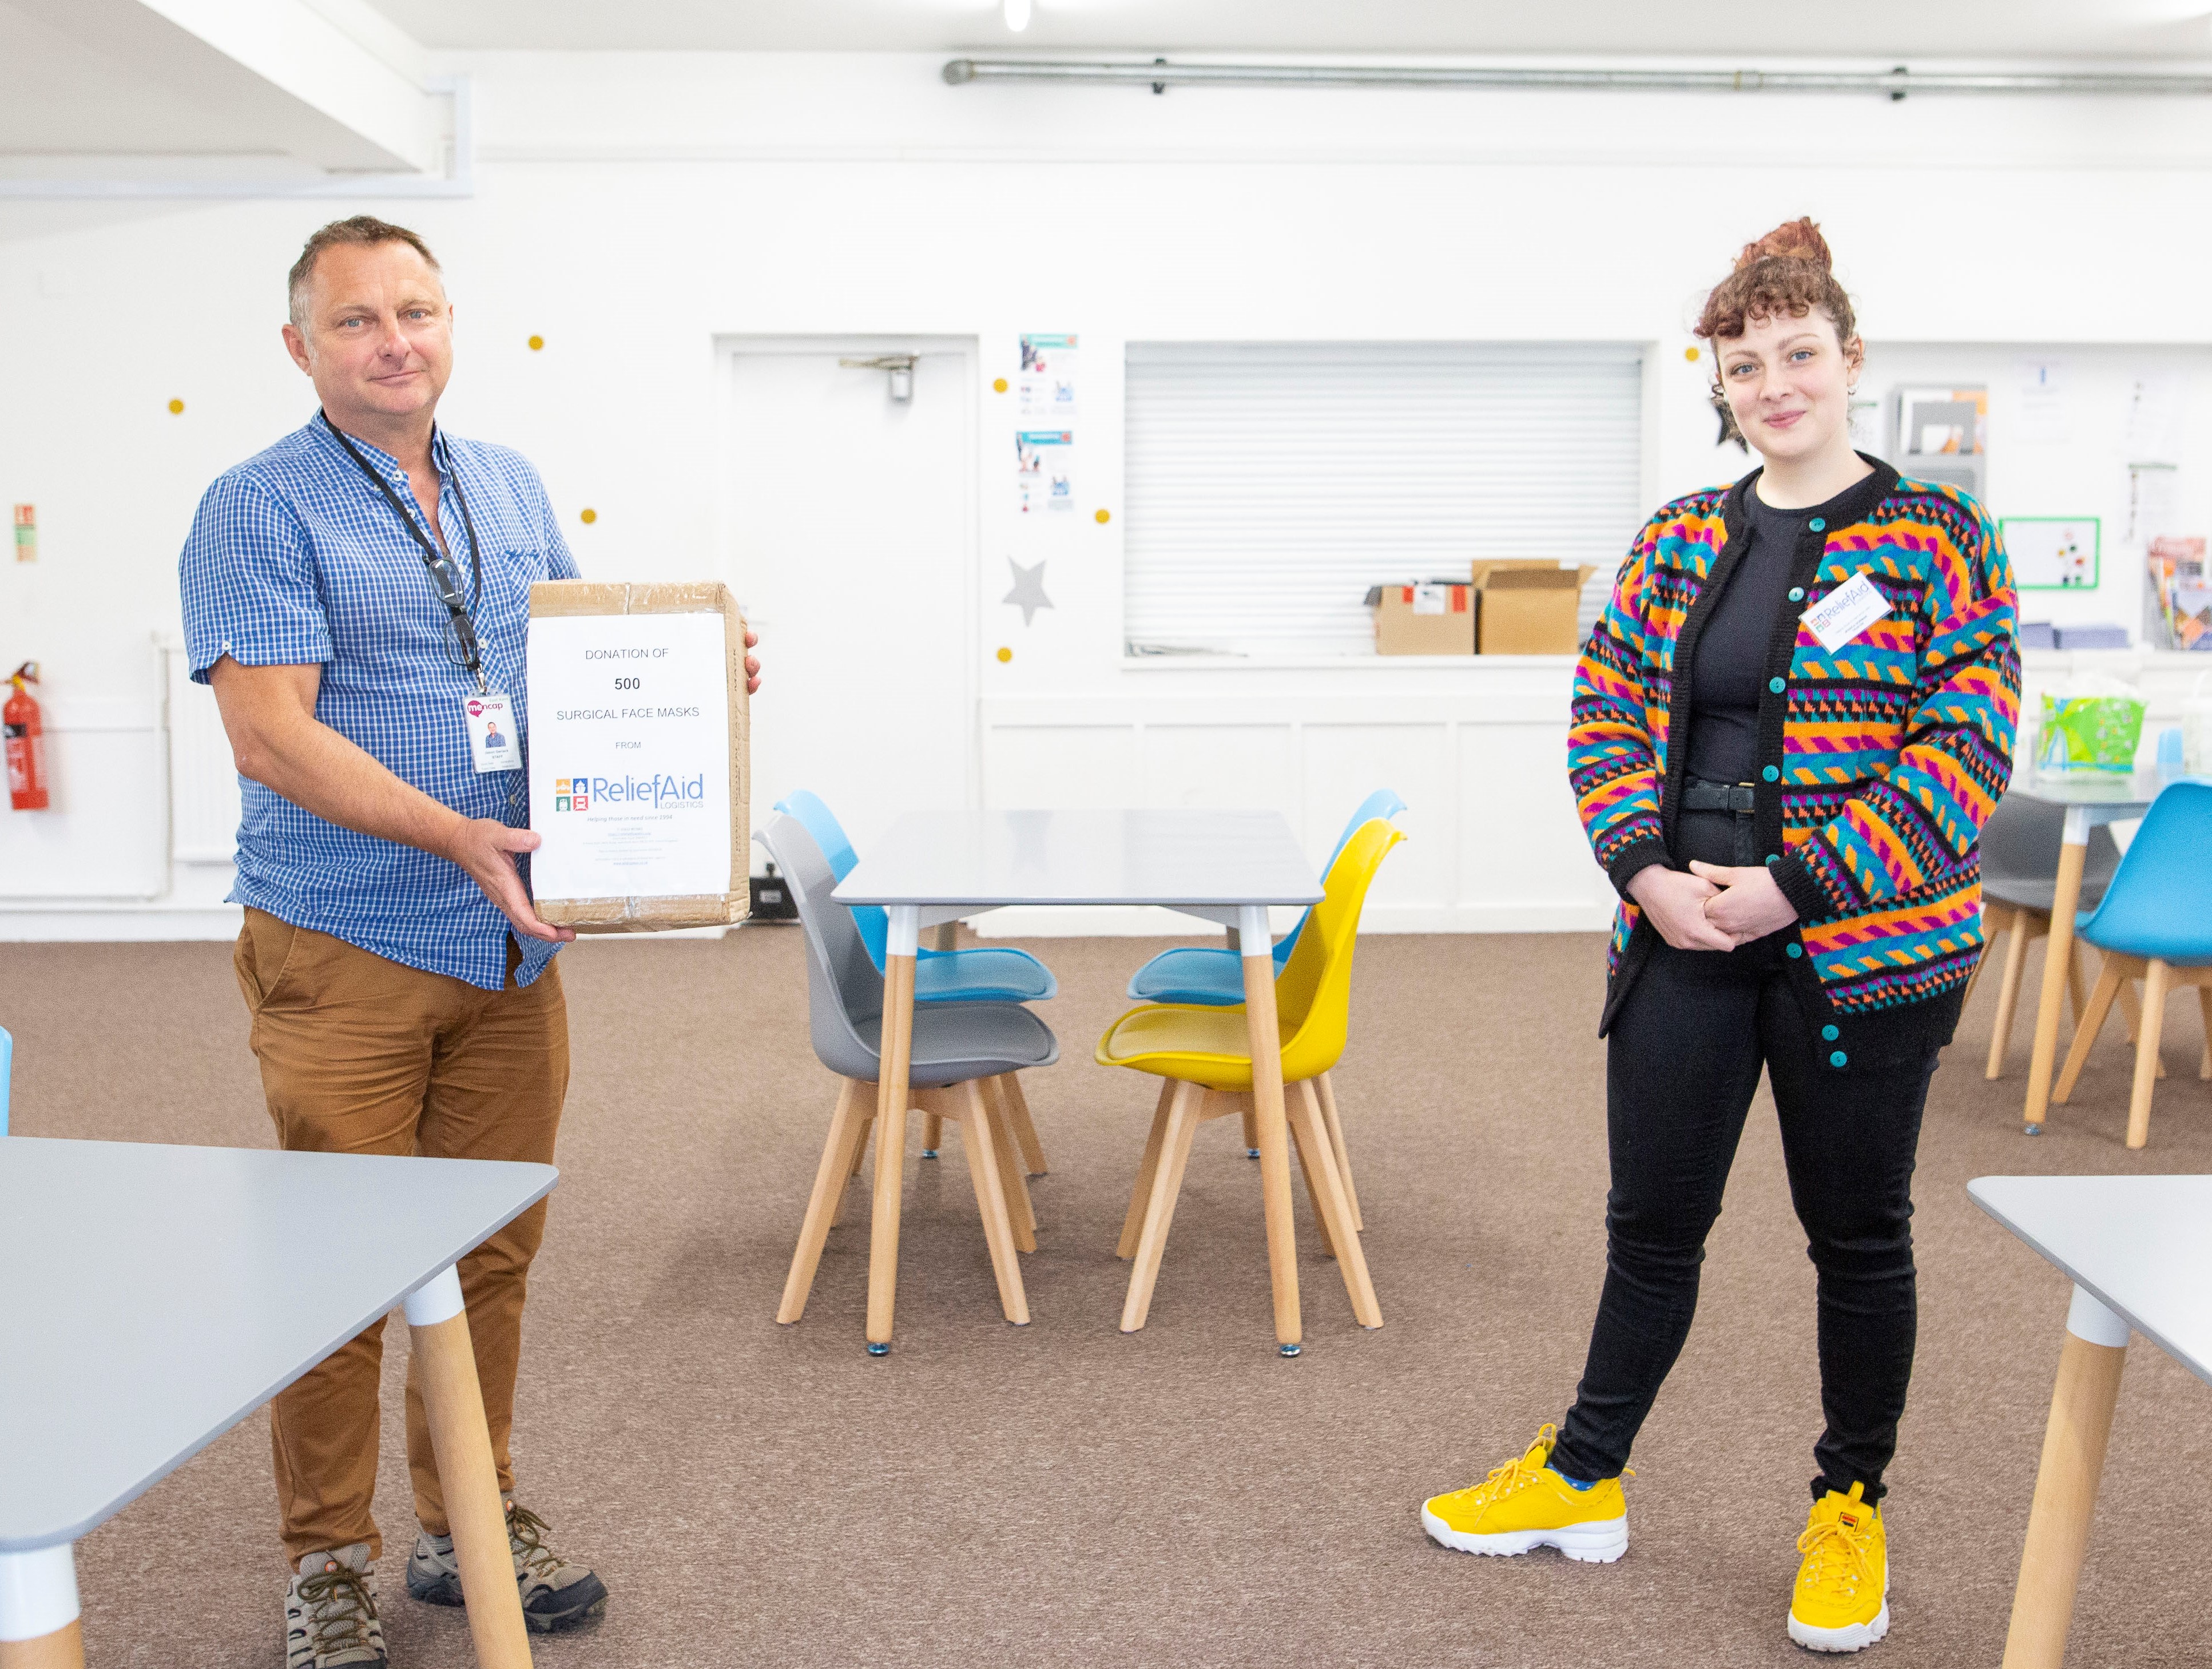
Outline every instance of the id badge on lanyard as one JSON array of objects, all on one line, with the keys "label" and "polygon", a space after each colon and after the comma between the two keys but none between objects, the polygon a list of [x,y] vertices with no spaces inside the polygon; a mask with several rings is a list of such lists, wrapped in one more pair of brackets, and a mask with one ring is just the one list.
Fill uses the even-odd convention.
[{"label": "id badge on lanyard", "polygon": [[[466,669],[477,685],[476,692],[460,698],[474,770],[480,775],[519,770],[523,764],[513,703],[507,694],[489,689],[484,676],[478,639],[450,557],[434,548],[391,488],[341,431],[331,425],[331,431],[366,476],[379,488],[420,549],[434,591],[447,609]],[[477,594],[481,593],[481,551],[464,491],[456,472],[451,478],[466,528]]]}]

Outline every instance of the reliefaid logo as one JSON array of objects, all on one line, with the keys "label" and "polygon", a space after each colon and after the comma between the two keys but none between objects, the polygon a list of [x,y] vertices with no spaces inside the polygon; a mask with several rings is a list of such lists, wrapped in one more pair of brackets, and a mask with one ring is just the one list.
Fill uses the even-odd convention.
[{"label": "reliefaid logo", "polygon": [[704,777],[702,773],[684,780],[672,774],[659,774],[641,779],[625,775],[616,778],[577,777],[554,779],[555,811],[585,811],[595,798],[616,804],[649,805],[655,809],[702,808],[704,803]]}]

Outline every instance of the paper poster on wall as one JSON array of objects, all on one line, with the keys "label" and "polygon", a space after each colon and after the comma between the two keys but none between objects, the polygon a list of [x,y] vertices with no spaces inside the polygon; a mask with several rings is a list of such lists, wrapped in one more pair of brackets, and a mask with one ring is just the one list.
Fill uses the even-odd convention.
[{"label": "paper poster on wall", "polygon": [[1018,510],[1024,515],[1072,514],[1074,507],[1074,436],[1073,430],[1024,430],[1017,432]]},{"label": "paper poster on wall", "polygon": [[1079,356],[1078,337],[1074,334],[1024,334],[1021,338],[1021,365],[1018,391],[1019,416],[1039,427],[1066,424],[1078,415],[1077,381]]},{"label": "paper poster on wall", "polygon": [[2166,368],[2140,373],[2130,380],[2125,447],[2130,457],[2173,462],[2179,455],[2186,399],[2185,386],[2179,373]]},{"label": "paper poster on wall", "polygon": [[2018,588],[2081,590],[2096,588],[2100,584],[2100,522],[2097,517],[2008,517],[2001,519],[2000,530]]},{"label": "paper poster on wall", "polygon": [[2009,438],[2028,444],[2066,444],[2074,439],[2073,411],[2063,362],[2047,360],[2021,360],[2015,366],[2016,423]]},{"label": "paper poster on wall", "polygon": [[1912,455],[1977,454],[1986,449],[1987,391],[1976,388],[1954,389],[1910,388],[1900,391],[1899,430],[1904,452]]}]

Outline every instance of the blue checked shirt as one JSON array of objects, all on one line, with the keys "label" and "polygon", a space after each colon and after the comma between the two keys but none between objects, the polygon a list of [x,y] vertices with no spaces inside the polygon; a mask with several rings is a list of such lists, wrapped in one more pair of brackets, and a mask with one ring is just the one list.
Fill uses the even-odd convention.
[{"label": "blue checked shirt", "polygon": [[[418,545],[320,417],[217,478],[203,497],[179,563],[186,649],[196,680],[226,654],[244,666],[320,664],[315,716],[419,789],[467,817],[528,825],[525,771],[477,774],[464,724],[464,698],[477,690]],[[505,986],[510,924],[463,870],[443,858],[331,824],[241,776],[242,816],[232,899],[398,962],[495,990]],[[520,454],[439,431],[432,452],[443,480],[439,524],[469,600],[489,688],[508,695],[526,756],[526,650],[529,586],[535,581],[578,577],[540,479]],[[357,439],[353,444],[418,519],[405,471],[392,455]],[[530,984],[551,959],[555,946],[524,940],[516,981]],[[480,547],[483,587],[477,594],[466,530],[471,518]],[[457,474],[467,500],[467,519],[453,485]]]}]

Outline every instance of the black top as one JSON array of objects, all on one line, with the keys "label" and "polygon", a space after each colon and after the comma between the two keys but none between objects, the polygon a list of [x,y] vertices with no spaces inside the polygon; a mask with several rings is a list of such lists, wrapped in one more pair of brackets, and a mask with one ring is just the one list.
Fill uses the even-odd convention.
[{"label": "black top", "polygon": [[1754,782],[1759,771],[1759,705],[1765,691],[1766,660],[1778,617],[1789,604],[1786,596],[1796,544],[1808,519],[1826,509],[1826,505],[1779,511],[1763,503],[1754,484],[1744,492],[1745,545],[1696,645],[1686,757],[1687,774],[1712,782],[1731,784]]}]

